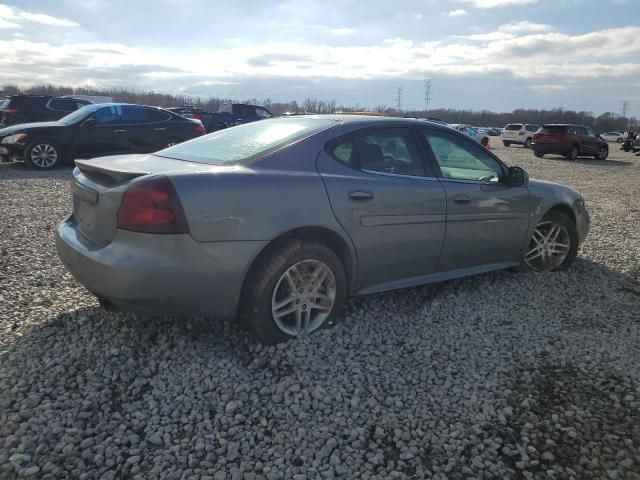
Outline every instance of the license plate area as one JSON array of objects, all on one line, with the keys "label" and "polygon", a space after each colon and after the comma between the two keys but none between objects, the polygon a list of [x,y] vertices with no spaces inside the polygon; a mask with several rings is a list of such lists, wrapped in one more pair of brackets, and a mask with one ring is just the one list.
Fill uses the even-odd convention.
[{"label": "license plate area", "polygon": [[74,217],[76,221],[83,229],[91,232],[95,230],[96,224],[96,214],[98,199],[98,192],[78,184],[74,182],[73,189],[73,197]]}]

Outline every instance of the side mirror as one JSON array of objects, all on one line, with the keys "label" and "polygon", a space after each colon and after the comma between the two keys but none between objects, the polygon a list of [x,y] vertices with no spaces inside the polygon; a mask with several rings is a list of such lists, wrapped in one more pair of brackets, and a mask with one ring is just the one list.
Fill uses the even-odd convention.
[{"label": "side mirror", "polygon": [[90,128],[95,126],[96,124],[97,126],[97,120],[94,118],[88,118],[82,123],[82,127],[85,128]]},{"label": "side mirror", "polygon": [[514,166],[516,167],[508,167],[508,175],[507,182],[508,186],[514,186],[512,187],[523,186],[528,183],[529,179],[528,175],[525,170],[520,167]]}]

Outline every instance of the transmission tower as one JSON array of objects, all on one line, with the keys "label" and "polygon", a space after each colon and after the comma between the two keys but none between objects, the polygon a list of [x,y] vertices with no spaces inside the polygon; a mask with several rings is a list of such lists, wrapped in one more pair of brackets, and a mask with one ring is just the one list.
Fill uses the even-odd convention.
[{"label": "transmission tower", "polygon": [[622,116],[625,117],[627,116],[628,109],[629,105],[629,101],[628,100],[624,100],[622,103]]},{"label": "transmission tower", "polygon": [[433,79],[425,79],[424,84],[424,90],[425,114],[429,109],[429,107],[431,99],[431,93],[432,89]]},{"label": "transmission tower", "polygon": [[396,91],[397,99],[397,109],[398,111],[402,111],[403,94],[404,88],[405,87],[397,87]]}]

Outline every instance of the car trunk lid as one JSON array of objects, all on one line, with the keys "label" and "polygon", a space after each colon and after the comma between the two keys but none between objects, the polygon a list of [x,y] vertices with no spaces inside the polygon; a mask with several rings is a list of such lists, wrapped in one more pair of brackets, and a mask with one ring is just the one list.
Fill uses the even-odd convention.
[{"label": "car trunk lid", "polygon": [[75,160],[77,167],[73,173],[74,178],[72,186],[73,198],[73,214],[78,226],[78,230],[85,236],[96,243],[105,245],[111,242],[115,236],[117,228],[117,215],[124,193],[137,179],[150,175],[163,173],[192,172],[203,169],[208,170],[211,166],[185,161],[172,159],[150,155],[124,155],[88,160]]}]

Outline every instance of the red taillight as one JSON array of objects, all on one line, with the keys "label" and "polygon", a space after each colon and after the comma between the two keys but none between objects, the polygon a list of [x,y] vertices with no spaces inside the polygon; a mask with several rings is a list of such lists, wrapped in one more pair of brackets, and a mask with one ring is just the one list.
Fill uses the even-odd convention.
[{"label": "red taillight", "polygon": [[202,119],[202,115],[197,113],[193,115],[193,118],[200,120]]},{"label": "red taillight", "polygon": [[205,127],[201,124],[199,124],[196,128],[196,132],[202,133],[206,133]]},{"label": "red taillight", "polygon": [[125,192],[118,212],[117,225],[120,229],[143,233],[168,234],[177,234],[188,233],[188,228],[183,210],[174,187],[167,176],[157,176],[138,182]]},{"label": "red taillight", "polygon": [[8,114],[11,115],[16,113],[17,111],[17,109],[2,109],[1,112],[6,115]]}]

